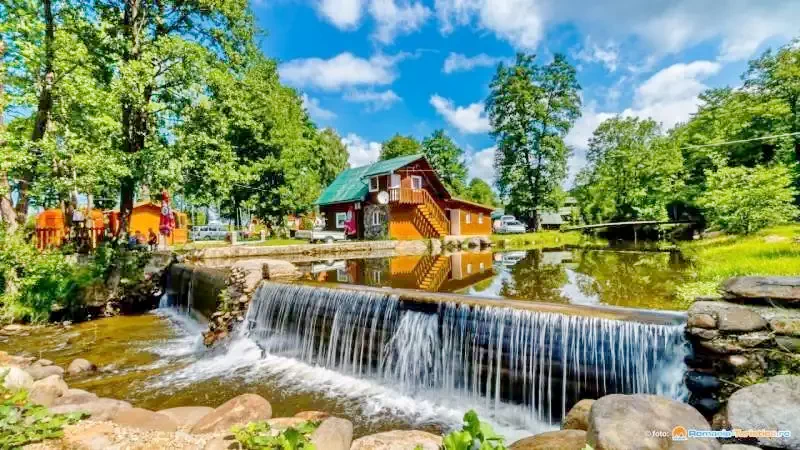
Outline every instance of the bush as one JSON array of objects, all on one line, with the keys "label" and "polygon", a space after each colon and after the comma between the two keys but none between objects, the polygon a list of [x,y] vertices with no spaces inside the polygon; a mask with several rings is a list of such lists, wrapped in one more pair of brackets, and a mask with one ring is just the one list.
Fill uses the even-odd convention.
[{"label": "bush", "polygon": [[503,438],[496,434],[493,430],[490,425],[479,420],[477,414],[474,410],[470,410],[465,414],[463,428],[459,431],[454,431],[443,437],[443,450],[505,450],[506,448],[503,443]]},{"label": "bush", "polygon": [[235,439],[247,450],[316,450],[314,445],[310,442],[309,438],[319,425],[319,421],[306,421],[295,427],[290,427],[278,433],[274,433],[270,426],[267,422],[254,422],[250,423],[245,426],[236,426],[232,428]]},{"label": "bush", "polygon": [[699,199],[698,203],[704,211],[710,224],[730,233],[749,234],[769,226],[786,223],[797,217],[799,212],[794,203],[794,197],[797,193],[792,186],[792,178],[789,170],[784,165],[776,165],[771,167],[759,166],[753,168],[743,167],[725,167],[715,172],[707,174],[707,190]]}]

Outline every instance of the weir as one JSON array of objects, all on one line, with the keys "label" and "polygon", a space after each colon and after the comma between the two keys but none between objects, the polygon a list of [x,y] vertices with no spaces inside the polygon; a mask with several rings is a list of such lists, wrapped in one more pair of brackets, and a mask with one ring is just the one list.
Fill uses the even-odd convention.
[{"label": "weir", "polygon": [[684,364],[687,349],[682,324],[651,323],[505,307],[447,301],[427,302],[378,290],[340,289],[316,286],[263,282],[255,293],[240,333],[259,344],[265,352],[286,356],[352,376],[374,380],[413,396],[444,396],[475,401],[491,409],[511,404],[522,408],[531,419],[552,424],[559,422],[573,404],[582,398],[595,398],[612,393],[654,393],[682,400],[686,394],[683,382]]},{"label": "weir", "polygon": [[216,309],[220,293],[224,290],[228,273],[225,269],[203,267],[184,264],[172,264],[169,269],[165,285],[165,294],[159,307],[175,307],[186,311],[200,319],[207,320]]}]

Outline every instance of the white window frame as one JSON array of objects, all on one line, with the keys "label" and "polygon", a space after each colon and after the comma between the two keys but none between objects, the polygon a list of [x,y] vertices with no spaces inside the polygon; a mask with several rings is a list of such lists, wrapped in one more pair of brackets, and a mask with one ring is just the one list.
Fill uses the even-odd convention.
[{"label": "white window frame", "polygon": [[401,178],[400,174],[394,174],[394,173],[390,175],[390,183],[389,188],[400,188],[401,184]]},{"label": "white window frame", "polygon": [[465,224],[471,224],[471,214],[470,212],[466,212],[465,217]]},{"label": "white window frame", "polygon": [[347,219],[347,213],[345,212],[337,212],[335,216],[336,226],[337,229],[343,229],[344,227],[344,223]]},{"label": "white window frame", "polygon": [[478,218],[478,224],[483,224],[483,217],[484,217],[483,213],[479,213]]},{"label": "white window frame", "polygon": [[371,216],[371,220],[372,226],[377,226],[381,224],[380,217],[380,212],[376,210],[373,210]]},{"label": "white window frame", "polygon": [[[370,178],[369,183],[369,192],[375,192],[379,191],[379,176],[374,176]],[[375,185],[373,188],[373,180]]]},{"label": "white window frame", "polygon": [[345,269],[337,269],[337,282],[349,283],[351,282],[349,272]]},{"label": "white window frame", "polygon": [[418,175],[413,175],[411,176],[412,184],[412,188],[416,190],[422,189],[422,177]]},{"label": "white window frame", "polygon": [[470,263],[468,263],[466,267],[466,270],[467,274],[471,274],[472,272],[472,264]]}]

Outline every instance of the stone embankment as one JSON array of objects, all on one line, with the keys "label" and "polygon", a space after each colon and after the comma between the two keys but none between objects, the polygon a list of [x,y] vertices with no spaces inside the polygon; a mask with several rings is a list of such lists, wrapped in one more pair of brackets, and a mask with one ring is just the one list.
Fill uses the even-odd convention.
[{"label": "stone embankment", "polygon": [[778,440],[754,439],[761,445],[773,448],[800,448],[800,377],[790,375],[800,374],[800,277],[737,277],[723,283],[721,298],[700,298],[688,309],[687,332],[694,353],[688,360],[687,386],[691,392],[690,403],[712,420],[715,429],[752,428],[791,430],[793,438]]}]

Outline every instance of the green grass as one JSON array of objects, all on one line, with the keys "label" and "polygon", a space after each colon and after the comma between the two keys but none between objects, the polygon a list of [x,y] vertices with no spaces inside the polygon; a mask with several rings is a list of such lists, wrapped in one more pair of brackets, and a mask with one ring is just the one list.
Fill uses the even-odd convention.
[{"label": "green grass", "polygon": [[678,294],[681,297],[688,299],[698,295],[711,295],[716,293],[721,282],[730,277],[752,275],[797,275],[800,271],[800,232],[800,225],[795,224],[769,228],[748,236],[734,235],[722,235],[701,240],[681,243],[679,246],[682,252],[691,262],[696,281],[684,285]]},{"label": "green grass", "polygon": [[522,234],[494,234],[490,237],[497,247],[501,249],[540,249],[559,248],[569,245],[573,246],[596,245],[607,245],[607,241],[589,236],[577,231],[562,232],[558,231],[541,231]]},{"label": "green grass", "polygon": [[251,246],[272,246],[287,245],[308,244],[308,240],[289,238],[275,238],[273,239],[266,239],[265,241],[261,242],[258,241],[248,242],[242,245]]}]

